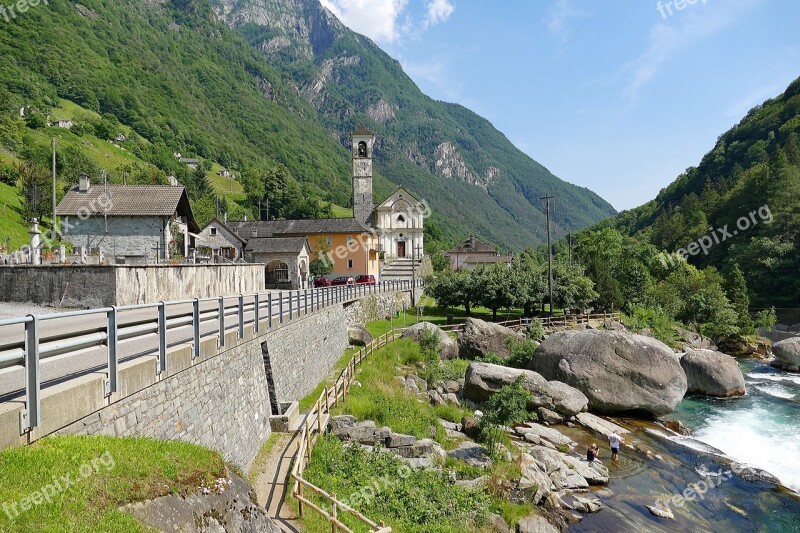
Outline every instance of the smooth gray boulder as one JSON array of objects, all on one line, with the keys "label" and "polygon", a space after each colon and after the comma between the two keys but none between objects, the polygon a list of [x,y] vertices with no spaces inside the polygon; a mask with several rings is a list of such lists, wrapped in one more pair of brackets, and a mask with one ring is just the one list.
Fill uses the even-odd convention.
[{"label": "smooth gray boulder", "polygon": [[684,349],[699,349],[718,350],[718,348],[712,340],[697,333],[692,331],[677,327],[675,327],[674,330],[678,336],[682,345],[683,345]]},{"label": "smooth gray boulder", "polygon": [[527,406],[529,410],[534,410],[538,407],[552,405],[552,393],[547,380],[537,373],[529,370],[517,369],[489,363],[471,362],[466,371],[463,395],[467,399],[477,402],[485,402],[497,391],[504,386],[511,384],[520,376],[524,376],[523,386],[531,393],[532,398]]},{"label": "smooth gray boulder", "polygon": [[373,341],[373,337],[369,331],[362,325],[348,326],[348,336],[350,343],[354,345],[365,346],[369,344]]},{"label": "smooth gray boulder", "polygon": [[732,357],[717,351],[704,349],[687,349],[686,353],[681,357],[680,363],[686,375],[688,388],[686,393],[718,397],[724,397],[741,396],[745,394],[745,381],[737,361]]},{"label": "smooth gray boulder", "polygon": [[503,386],[513,383],[520,376],[524,376],[523,386],[531,393],[532,398],[527,407],[530,411],[541,407],[551,409],[568,418],[587,409],[588,398],[578,390],[563,383],[545,380],[540,374],[530,370],[518,369],[489,363],[471,362],[466,371],[463,393],[464,398],[477,402],[484,402]]},{"label": "smooth gray boulder", "polygon": [[586,410],[588,405],[588,399],[581,391],[562,382],[558,381],[548,381],[552,398],[553,407],[555,411],[569,418],[577,414]]},{"label": "smooth gray boulder", "polygon": [[525,335],[504,326],[473,318],[466,318],[463,331],[458,334],[458,343],[460,356],[469,359],[473,359],[490,353],[494,353],[504,359],[508,359],[509,353],[508,343],[510,338],[520,341],[525,339]]},{"label": "smooth gray boulder", "polygon": [[486,468],[492,467],[493,461],[488,450],[479,444],[469,441],[462,441],[457,448],[447,453],[448,457],[463,461],[471,466]]},{"label": "smooth gray boulder", "polygon": [[420,322],[410,327],[403,332],[402,338],[409,338],[419,342],[423,331],[430,330],[437,334],[439,341],[439,345],[440,355],[442,359],[454,359],[458,357],[459,353],[459,347],[458,343],[439,327],[432,323],[428,322]]},{"label": "smooth gray boulder", "polygon": [[625,413],[638,415],[661,416],[670,413],[685,394],[687,389],[687,380],[678,358],[667,345],[655,339],[616,331],[584,330],[559,332],[551,335],[540,345],[532,362],[533,369],[549,380],[560,381],[580,390],[588,399],[590,411],[613,414]]},{"label": "smooth gray boulder", "polygon": [[792,367],[796,368],[800,367],[800,337],[793,337],[777,342],[772,346],[772,350],[777,360],[783,368],[788,370]]}]

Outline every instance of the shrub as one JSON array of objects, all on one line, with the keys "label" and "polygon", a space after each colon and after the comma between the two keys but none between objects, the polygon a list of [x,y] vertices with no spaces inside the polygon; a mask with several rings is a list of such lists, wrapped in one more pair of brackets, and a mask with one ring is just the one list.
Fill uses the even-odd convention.
[{"label": "shrub", "polygon": [[524,388],[523,384],[525,377],[521,375],[511,384],[502,386],[485,404],[484,415],[481,419],[479,428],[482,441],[487,445],[490,452],[496,453],[496,449],[506,435],[500,426],[510,426],[524,421],[530,417],[526,407],[531,398],[530,392]]},{"label": "shrub", "polygon": [[637,305],[631,307],[630,313],[622,316],[622,321],[626,327],[634,331],[640,331],[644,329],[649,329],[655,337],[670,346],[675,347],[677,343],[677,338],[674,329],[675,323],[662,309]]},{"label": "shrub", "polygon": [[498,355],[492,352],[489,353],[484,355],[477,358],[476,357],[476,361],[481,362],[493,364],[502,366],[506,366],[507,362]]},{"label": "shrub", "polygon": [[527,337],[532,340],[536,341],[540,341],[544,339],[546,335],[545,329],[541,321],[535,318],[531,320],[528,330]]},{"label": "shrub", "polygon": [[774,307],[760,311],[759,311],[753,321],[754,325],[756,329],[764,329],[767,333],[771,332],[774,326],[777,322],[777,315]]},{"label": "shrub", "polygon": [[508,345],[510,353],[506,365],[515,368],[526,369],[531,368],[535,354],[535,352],[538,347],[538,342],[528,339],[520,341],[512,338],[508,339]]}]

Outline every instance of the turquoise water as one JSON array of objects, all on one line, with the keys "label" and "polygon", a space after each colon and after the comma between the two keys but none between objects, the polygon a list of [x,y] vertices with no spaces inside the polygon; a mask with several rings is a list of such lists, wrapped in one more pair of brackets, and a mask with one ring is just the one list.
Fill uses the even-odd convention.
[{"label": "turquoise water", "polygon": [[800,374],[783,372],[764,364],[745,360],[740,364],[747,384],[747,393],[745,397],[721,400],[709,399],[687,399],[680,403],[675,413],[670,417],[679,419],[692,430],[695,438],[720,450],[736,461],[767,471],[778,478],[788,487],[800,493]]}]

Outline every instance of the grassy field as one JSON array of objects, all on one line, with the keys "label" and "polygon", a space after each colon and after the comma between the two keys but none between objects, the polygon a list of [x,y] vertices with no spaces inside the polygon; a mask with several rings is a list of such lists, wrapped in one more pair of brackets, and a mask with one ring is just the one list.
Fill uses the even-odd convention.
[{"label": "grassy field", "polygon": [[[92,531],[137,532],[147,530],[130,515],[119,510],[118,506],[171,494],[187,495],[225,475],[224,461],[218,453],[186,443],[134,438],[64,436],[44,439],[30,446],[8,449],[0,452],[0,500],[4,505],[0,518],[0,531]],[[72,483],[63,481],[68,475]]]}]

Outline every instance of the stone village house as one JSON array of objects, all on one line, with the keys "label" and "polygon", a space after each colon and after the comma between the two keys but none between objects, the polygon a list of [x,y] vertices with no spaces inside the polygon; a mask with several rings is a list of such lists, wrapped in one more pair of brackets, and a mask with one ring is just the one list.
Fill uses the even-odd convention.
[{"label": "stone village house", "polygon": [[88,176],[81,175],[77,186],[73,186],[65,195],[57,207],[56,214],[61,217],[62,238],[72,244],[74,248],[85,247],[89,252],[98,248],[107,259],[107,263],[128,264],[138,264],[168,261],[176,257],[187,256],[193,246],[194,236],[200,229],[193,217],[188,197],[184,187],[180,186],[140,185],[92,185]]}]

